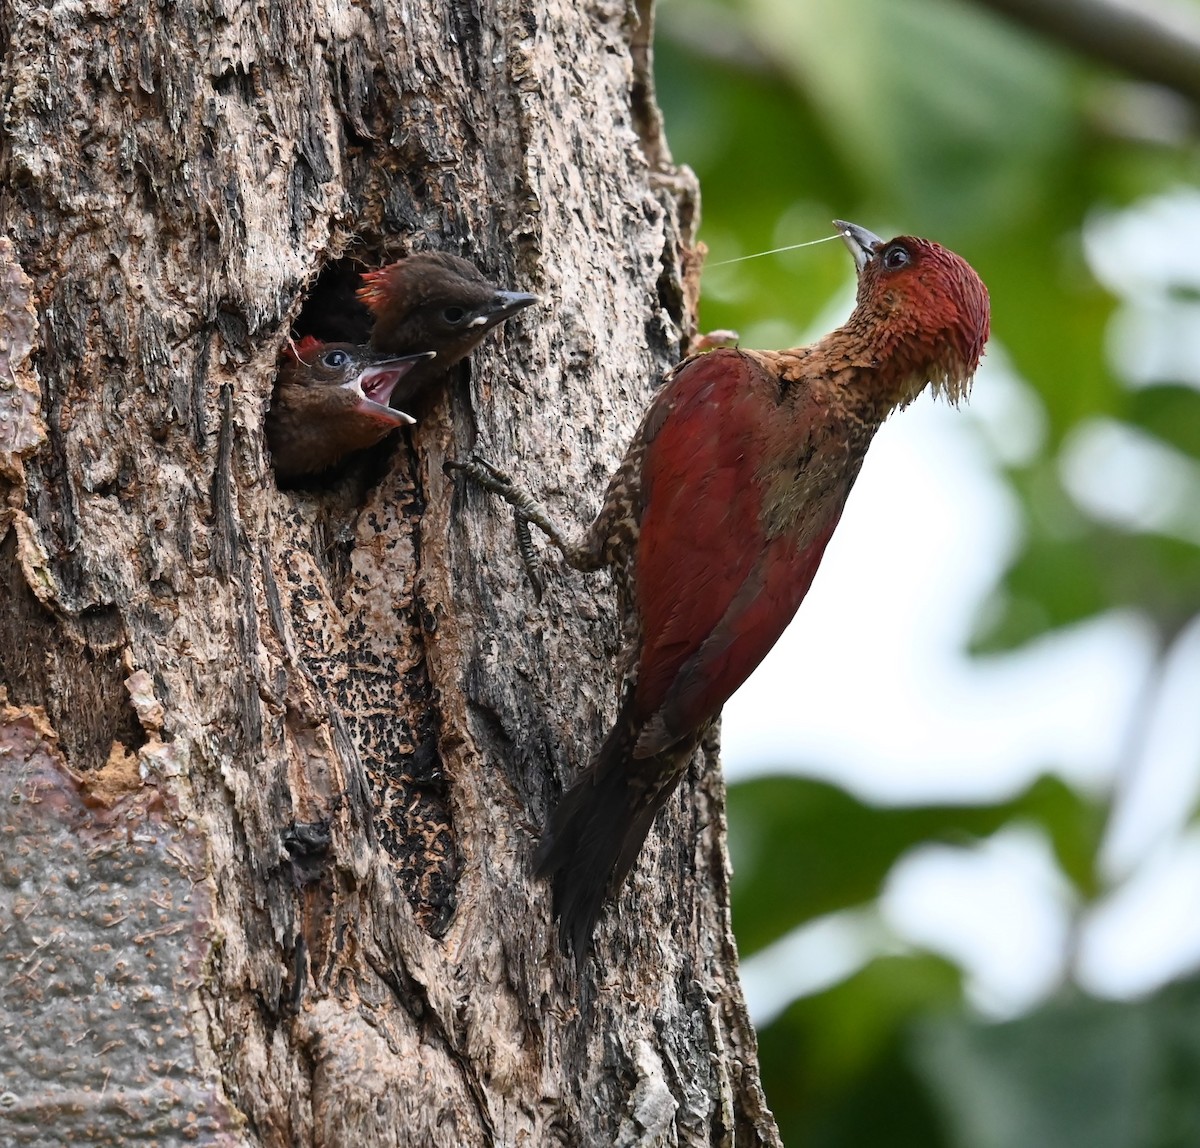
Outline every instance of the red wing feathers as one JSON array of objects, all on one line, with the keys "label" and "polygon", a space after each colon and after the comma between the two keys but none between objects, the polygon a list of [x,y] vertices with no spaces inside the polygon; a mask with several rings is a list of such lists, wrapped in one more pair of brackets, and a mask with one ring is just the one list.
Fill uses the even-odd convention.
[{"label": "red wing feathers", "polygon": [[794,418],[779,410],[777,384],[758,361],[737,351],[715,351],[684,366],[670,383],[670,408],[643,461],[644,510],[637,553],[637,583],[643,642],[635,700],[637,715],[648,724],[639,743],[638,757],[658,752],[712,716],[757,665],[788,624],[812,580],[838,516],[813,535],[802,553],[787,536],[768,540],[762,518],[762,448],[777,423]]},{"label": "red wing feathers", "polygon": [[693,655],[723,617],[760,556],[764,540],[760,519],[761,492],[753,474],[754,442],[775,405],[773,382],[757,362],[739,353],[718,351],[687,363],[669,383],[670,408],[643,461],[643,513],[637,553],[637,585],[643,644],[636,695],[639,714],[645,721],[660,708],[683,663]]},{"label": "red wing feathers", "polygon": [[797,551],[789,538],[776,538],[767,547],[735,593],[719,621],[677,667],[658,710],[639,739],[636,756],[648,756],[662,751],[690,730],[712,717],[766,656],[791,621],[810,586],[828,542],[837,524],[840,513],[821,529],[803,551]]}]

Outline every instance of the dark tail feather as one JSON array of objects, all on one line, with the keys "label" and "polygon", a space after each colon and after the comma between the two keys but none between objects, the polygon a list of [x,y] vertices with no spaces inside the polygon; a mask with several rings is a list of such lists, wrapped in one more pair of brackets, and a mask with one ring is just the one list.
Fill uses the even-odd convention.
[{"label": "dark tail feather", "polygon": [[[563,951],[573,950],[577,964],[582,966],[590,950],[593,932],[607,896],[618,889],[632,868],[657,813],[672,790],[679,774],[669,767],[669,752],[653,758],[635,759],[633,753],[637,733],[624,708],[594,760],[554,808],[535,856],[536,876],[550,881]],[[675,774],[670,784],[663,784],[670,772]]]}]

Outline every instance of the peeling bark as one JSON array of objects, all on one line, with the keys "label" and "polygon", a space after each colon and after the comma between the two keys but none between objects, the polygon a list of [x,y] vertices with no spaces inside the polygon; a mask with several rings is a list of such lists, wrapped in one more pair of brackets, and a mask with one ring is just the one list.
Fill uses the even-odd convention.
[{"label": "peeling bark", "polygon": [[[610,580],[551,567],[540,604],[524,579],[506,512],[443,476],[442,462],[476,446],[538,492],[565,521],[586,521],[661,372],[678,358],[693,328],[697,268],[694,180],[670,161],[652,93],[648,4],[370,0],[354,6],[0,2],[0,102],[0,518],[0,953],[3,957],[0,1140],[12,1144],[177,1142],[250,1145],[776,1144],[736,975],[716,745],[707,745],[657,827],[582,980],[557,950],[546,889],[531,879],[531,849],[549,805],[595,746],[615,705],[618,638]],[[261,434],[278,352],[317,275],[340,259],[372,264],[425,247],[463,253],[494,279],[544,297],[460,368],[418,426],[320,483],[278,490]]]}]

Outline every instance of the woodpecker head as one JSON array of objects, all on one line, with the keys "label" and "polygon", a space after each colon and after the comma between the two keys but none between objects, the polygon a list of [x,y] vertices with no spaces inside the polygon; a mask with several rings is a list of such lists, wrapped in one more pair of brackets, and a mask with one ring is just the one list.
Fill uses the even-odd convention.
[{"label": "woodpecker head", "polygon": [[437,353],[437,370],[445,370],[469,354],[491,328],[539,300],[536,295],[502,290],[486,280],[474,265],[445,251],[413,254],[376,271],[364,273],[357,297],[373,312],[375,319],[371,342],[376,349],[429,348]]},{"label": "woodpecker head", "polygon": [[857,307],[845,327],[868,339],[883,361],[895,362],[897,370],[910,375],[901,403],[909,401],[928,382],[954,404],[967,395],[991,329],[988,291],[974,269],[958,255],[933,241],[904,235],[885,241],[864,228],[842,221],[834,221],[856,264],[858,279]]},{"label": "woodpecker head", "polygon": [[322,471],[335,465],[348,454],[372,446],[398,426],[415,422],[412,417],[387,405],[398,382],[415,366],[431,357],[431,352],[394,358],[348,343],[325,343],[310,337],[289,346],[281,357],[276,385],[264,425],[277,476],[286,480]]},{"label": "woodpecker head", "polygon": [[307,337],[286,350],[280,372],[280,388],[287,388],[289,402],[306,406],[314,417],[356,417],[382,424],[383,429],[414,423],[415,419],[404,412],[389,408],[388,402],[398,382],[416,365],[436,357],[432,351],[398,357],[382,355],[368,348],[342,343],[323,343],[311,337]]}]

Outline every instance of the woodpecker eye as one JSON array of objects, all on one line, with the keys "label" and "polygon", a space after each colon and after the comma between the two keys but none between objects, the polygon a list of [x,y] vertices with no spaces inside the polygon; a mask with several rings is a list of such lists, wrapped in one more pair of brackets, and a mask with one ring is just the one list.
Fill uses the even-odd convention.
[{"label": "woodpecker eye", "polygon": [[332,369],[339,369],[345,366],[350,360],[350,354],[344,350],[337,349],[328,352],[323,355],[321,360],[324,365]]},{"label": "woodpecker eye", "polygon": [[466,315],[465,309],[459,307],[454,306],[445,308],[442,312],[442,318],[448,323],[452,325],[456,325],[462,322]]},{"label": "woodpecker eye", "polygon": [[886,249],[881,257],[884,268],[892,271],[897,270],[911,263],[911,255],[907,248],[899,244],[894,244]]}]

